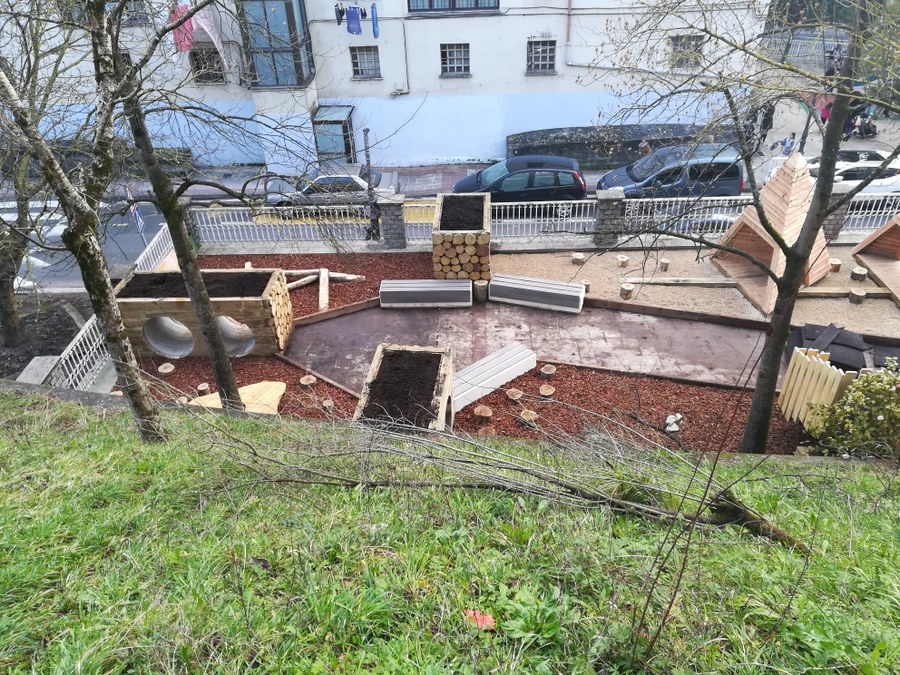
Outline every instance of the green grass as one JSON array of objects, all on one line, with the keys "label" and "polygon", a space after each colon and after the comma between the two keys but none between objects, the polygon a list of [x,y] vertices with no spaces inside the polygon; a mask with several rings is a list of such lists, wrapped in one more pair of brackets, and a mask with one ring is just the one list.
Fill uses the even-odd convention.
[{"label": "green grass", "polygon": [[[666,530],[663,525],[598,509],[582,509],[492,492],[436,489],[378,490],[260,485],[239,488],[249,472],[225,461],[203,438],[203,422],[173,413],[165,419],[174,439],[166,445],[141,446],[126,415],[0,395],[0,671],[53,673],[204,672],[544,673],[628,672],[634,609],[644,603],[653,558]],[[655,650],[633,670],[650,672],[799,673],[808,668],[835,668],[835,672],[900,672],[900,498],[896,484],[886,487],[886,472],[848,463],[783,463],[779,460],[764,464],[736,491],[749,503],[817,549],[806,568],[804,557],[732,527],[696,532],[684,577]],[[657,626],[680,561],[680,552],[664,568],[661,588],[650,600],[649,627],[638,636],[639,654]],[[219,422],[249,440],[275,437],[278,425],[225,419]],[[463,615],[474,608],[496,617],[496,631],[480,632]],[[720,478],[740,475],[750,464],[740,459],[723,466]],[[314,446],[318,431],[312,426],[302,430]]]}]

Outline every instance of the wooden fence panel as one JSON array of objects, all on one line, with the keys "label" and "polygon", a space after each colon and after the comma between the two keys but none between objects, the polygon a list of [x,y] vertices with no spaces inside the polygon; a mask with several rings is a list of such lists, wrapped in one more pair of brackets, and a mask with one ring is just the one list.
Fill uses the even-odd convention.
[{"label": "wooden fence panel", "polygon": [[846,372],[831,365],[828,361],[830,355],[826,352],[820,352],[814,349],[795,348],[787,371],[778,403],[787,419],[801,422],[807,427],[816,421],[810,406],[822,403],[831,405],[843,395],[849,385],[857,376],[855,371]]}]

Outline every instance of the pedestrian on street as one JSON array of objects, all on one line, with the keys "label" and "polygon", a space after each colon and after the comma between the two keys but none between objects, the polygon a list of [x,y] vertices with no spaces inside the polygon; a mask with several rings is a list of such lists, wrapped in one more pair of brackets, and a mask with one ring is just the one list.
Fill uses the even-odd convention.
[{"label": "pedestrian on street", "polygon": [[788,137],[774,144],[771,148],[773,150],[780,145],[782,149],[781,155],[787,157],[793,152],[796,141],[796,136],[795,132],[791,132]]},{"label": "pedestrian on street", "polygon": [[823,126],[827,124],[828,120],[830,117],[832,109],[832,103],[830,102],[824,106],[820,112],[820,118]]},{"label": "pedestrian on street", "polygon": [[762,115],[762,121],[760,127],[760,141],[765,142],[767,134],[773,127],[775,111],[775,105],[770,103],[764,109]]}]

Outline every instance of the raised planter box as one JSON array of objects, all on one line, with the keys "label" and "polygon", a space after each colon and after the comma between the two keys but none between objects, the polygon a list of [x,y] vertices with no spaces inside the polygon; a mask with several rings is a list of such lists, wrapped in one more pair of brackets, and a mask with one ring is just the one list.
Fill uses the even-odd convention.
[{"label": "raised planter box", "polygon": [[449,348],[440,348],[381,344],[377,348],[353,419],[382,424],[400,424],[439,431],[452,426],[453,412],[450,400],[453,385],[451,352]]},{"label": "raised planter box", "polygon": [[472,292],[472,282],[466,279],[444,280],[427,279],[423,280],[382,280],[380,287],[379,296],[381,308],[429,308],[452,307],[471,307],[473,303]]},{"label": "raised planter box", "polygon": [[[217,270],[202,272],[213,310],[230,356],[269,355],[282,351],[286,345],[292,329],[292,307],[283,272],[279,270]],[[117,289],[117,299],[128,336],[138,353],[159,355],[169,358],[180,358],[191,355],[207,355],[206,346],[180,273],[136,273]]]},{"label": "raised planter box", "polygon": [[489,300],[494,301],[578,314],[582,311],[585,293],[584,284],[573,284],[543,279],[498,274],[493,277],[489,285]]},{"label": "raised planter box", "polygon": [[433,266],[435,279],[454,279],[487,280],[491,279],[490,247],[491,203],[489,193],[469,194],[438,194],[432,237],[433,249]]}]

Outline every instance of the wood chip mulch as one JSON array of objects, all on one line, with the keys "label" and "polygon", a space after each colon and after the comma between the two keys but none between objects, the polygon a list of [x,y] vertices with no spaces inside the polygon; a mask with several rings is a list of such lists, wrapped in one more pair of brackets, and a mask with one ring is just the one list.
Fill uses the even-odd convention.
[{"label": "wood chip mulch", "polygon": [[[404,279],[431,278],[433,273],[431,255],[426,253],[348,253],[342,254],[265,255],[227,256],[200,256],[200,264],[203,269],[242,269],[248,260],[256,269],[275,268],[291,270],[326,268],[333,272],[362,275],[367,278],[363,281],[332,281],[329,285],[329,306],[333,309],[378,296],[381,281],[385,279]],[[318,312],[318,283],[293,290],[290,294],[294,319]],[[301,277],[289,276],[288,281],[295,281]]]},{"label": "wood chip mulch", "polygon": [[[651,427],[663,428],[667,415],[680,413],[684,416],[683,430],[675,434],[689,450],[736,452],[753,393],[702,384],[690,384],[654,377],[617,373],[560,365],[551,381],[540,378],[539,367],[505,385],[525,392],[520,405],[508,402],[503,388],[457,412],[455,429],[475,434],[483,425],[475,421],[474,408],[481,403],[493,409],[491,425],[500,436],[537,439],[545,435],[582,434],[600,425],[624,437],[641,435],[675,449],[679,442]],[[330,283],[330,308],[336,308],[377,296],[382,279],[432,278],[431,256],[419,253],[374,254],[345,254],[289,255],[203,256],[200,265],[205,269],[242,269],[248,260],[254,268],[311,269],[324,267],[336,272],[365,275],[366,281]],[[308,372],[271,356],[231,359],[239,387],[266,380],[283,381],[288,387],[278,412],[301,417],[350,419],[357,405],[356,397],[319,379],[312,392],[305,391],[298,381]],[[182,394],[172,392],[171,387],[190,397],[196,395],[196,385],[206,381],[216,391],[211,368],[205,356],[175,360],[176,371],[164,377],[165,386],[155,386],[156,396],[171,400]],[[775,406],[767,451],[771,454],[791,454],[803,438],[802,425],[787,421]],[[294,318],[318,312],[318,284],[314,284],[291,292]],[[538,413],[537,428],[528,427],[517,419],[523,407]],[[164,358],[146,358],[141,362],[146,372],[155,375]],[[538,391],[543,383],[556,387],[552,399],[542,399]],[[327,399],[334,401],[334,413],[323,411],[321,401]]]}]

